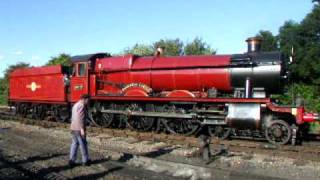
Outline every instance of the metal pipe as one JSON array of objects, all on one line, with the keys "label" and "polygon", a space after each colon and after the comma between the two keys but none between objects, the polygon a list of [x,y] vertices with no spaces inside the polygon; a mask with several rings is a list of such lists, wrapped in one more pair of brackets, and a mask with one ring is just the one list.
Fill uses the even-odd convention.
[{"label": "metal pipe", "polygon": [[200,118],[201,117],[194,113],[186,114],[171,113],[163,112],[145,112],[135,111],[123,110],[125,111],[119,110],[101,110],[102,113],[117,114],[121,114],[129,116],[136,116],[153,117],[171,118],[188,119]]},{"label": "metal pipe", "polygon": [[245,83],[245,98],[251,98],[252,96],[252,90],[251,79],[248,77],[247,76]]}]

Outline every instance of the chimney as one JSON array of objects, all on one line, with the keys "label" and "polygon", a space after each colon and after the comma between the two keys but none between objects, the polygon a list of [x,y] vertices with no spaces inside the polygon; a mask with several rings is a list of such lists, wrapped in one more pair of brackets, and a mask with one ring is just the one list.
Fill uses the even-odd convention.
[{"label": "chimney", "polygon": [[262,39],[259,37],[251,37],[246,40],[248,47],[247,53],[251,53],[258,52],[261,50]]}]

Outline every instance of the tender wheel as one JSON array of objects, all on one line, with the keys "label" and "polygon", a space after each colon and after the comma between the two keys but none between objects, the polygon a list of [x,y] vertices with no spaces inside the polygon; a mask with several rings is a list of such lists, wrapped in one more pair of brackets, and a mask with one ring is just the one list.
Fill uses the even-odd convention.
[{"label": "tender wheel", "polygon": [[173,134],[181,134],[189,136],[190,135],[194,134],[200,127],[200,126],[199,122],[193,120],[181,119],[161,119],[161,120],[165,126],[167,130],[168,131]]},{"label": "tender wheel", "polygon": [[18,104],[14,106],[14,112],[13,110],[14,115],[19,116],[21,112],[21,106],[22,105]]},{"label": "tender wheel", "polygon": [[272,121],[268,127],[266,129],[265,134],[266,138],[270,143],[278,145],[282,145],[286,144],[290,141],[292,134],[291,128],[290,127],[288,123],[282,120],[274,120],[276,121]]},{"label": "tender wheel", "polygon": [[227,139],[231,136],[232,129],[227,127],[219,126],[208,126],[208,132],[211,137],[217,137],[222,140]]},{"label": "tender wheel", "polygon": [[35,105],[32,110],[32,117],[33,119],[42,120],[45,118],[45,108],[43,106],[39,105],[37,105],[39,106]]},{"label": "tender wheel", "polygon": [[57,106],[53,108],[53,115],[55,119],[59,122],[67,122],[70,118],[70,112],[68,107],[66,106]]},{"label": "tender wheel", "polygon": [[[129,117],[126,122],[129,128],[138,131],[147,131],[151,130],[154,124],[155,120],[155,118],[147,117]],[[132,111],[143,111],[142,107],[137,104],[131,104],[128,109]],[[153,105],[152,107],[150,104],[149,108],[146,108],[148,112],[149,111],[154,111]]]},{"label": "tender wheel", "polygon": [[25,104],[18,104],[16,108],[16,110],[15,114],[19,115],[20,116],[25,118],[26,116],[27,118],[28,110],[28,106]]}]

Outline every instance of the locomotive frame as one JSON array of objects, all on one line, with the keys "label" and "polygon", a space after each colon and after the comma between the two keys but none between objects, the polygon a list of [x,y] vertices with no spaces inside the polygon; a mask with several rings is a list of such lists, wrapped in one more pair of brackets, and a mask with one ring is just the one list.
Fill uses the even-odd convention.
[{"label": "locomotive frame", "polygon": [[15,107],[17,114],[24,116],[31,114],[33,118],[42,119],[50,113],[60,121],[68,121],[71,105],[77,101],[82,94],[91,94],[90,113],[95,124],[105,127],[127,127],[140,131],[148,131],[153,130],[158,131],[162,128],[171,133],[190,135],[195,133],[204,128],[208,129],[209,134],[223,138],[229,137],[232,128],[243,130],[257,130],[270,142],[276,144],[286,144],[291,142],[295,144],[298,133],[306,123],[318,120],[318,113],[306,113],[303,106],[287,107],[275,105],[267,95],[280,89],[281,77],[285,75],[284,65],[280,53],[268,53],[258,52],[259,46],[259,39],[253,38],[248,40],[248,53],[242,55],[222,56],[142,57],[142,58],[132,55],[113,57],[103,53],[72,57],[73,71],[70,75],[62,66],[39,67],[26,69],[19,69],[10,74],[9,105]]}]

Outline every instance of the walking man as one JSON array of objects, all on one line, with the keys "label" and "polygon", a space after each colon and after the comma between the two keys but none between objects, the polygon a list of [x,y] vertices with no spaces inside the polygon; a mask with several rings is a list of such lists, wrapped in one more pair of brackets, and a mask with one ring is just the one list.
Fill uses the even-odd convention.
[{"label": "walking man", "polygon": [[80,144],[80,148],[82,156],[82,165],[87,166],[89,165],[89,159],[87,143],[86,136],[86,129],[87,109],[87,105],[89,102],[90,96],[86,94],[85,94],[81,96],[80,100],[76,103],[74,105],[72,108],[71,125],[70,130],[71,128],[72,142],[70,152],[69,165],[74,167],[77,156],[78,148]]}]

